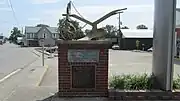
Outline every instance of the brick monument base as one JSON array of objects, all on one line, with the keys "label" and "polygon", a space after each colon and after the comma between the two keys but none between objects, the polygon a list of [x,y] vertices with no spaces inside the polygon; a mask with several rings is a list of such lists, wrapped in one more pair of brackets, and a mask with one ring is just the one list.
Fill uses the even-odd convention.
[{"label": "brick monument base", "polygon": [[60,40],[56,43],[58,43],[58,58],[59,56],[58,63],[58,85],[59,87],[58,96],[63,97],[87,97],[85,96],[94,97],[108,97],[108,48],[110,47],[111,43],[108,41],[62,41]]}]

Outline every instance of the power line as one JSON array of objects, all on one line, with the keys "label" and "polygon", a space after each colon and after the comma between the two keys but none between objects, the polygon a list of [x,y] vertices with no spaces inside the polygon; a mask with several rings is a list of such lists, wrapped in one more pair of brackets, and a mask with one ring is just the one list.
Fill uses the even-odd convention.
[{"label": "power line", "polygon": [[13,15],[13,16],[15,20],[19,27],[19,22],[18,21],[13,7],[12,4],[11,0],[7,0],[8,2],[8,6],[12,9]]}]

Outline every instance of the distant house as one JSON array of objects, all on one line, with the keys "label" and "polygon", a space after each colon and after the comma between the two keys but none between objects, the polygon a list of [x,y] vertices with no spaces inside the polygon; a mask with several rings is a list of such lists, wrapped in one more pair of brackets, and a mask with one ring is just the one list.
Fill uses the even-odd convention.
[{"label": "distant house", "polygon": [[24,32],[25,37],[24,38],[24,45],[27,46],[34,47],[38,46],[42,46],[43,43],[42,40],[44,37],[44,45],[47,46],[54,46],[56,45],[56,41],[59,37],[57,29],[57,27],[36,27],[26,26]]},{"label": "distant house", "polygon": [[127,50],[132,50],[137,49],[136,46],[136,42],[138,39],[139,43],[139,49],[141,49],[142,51],[143,47],[145,51],[146,50],[152,47],[153,45],[153,30],[146,30],[140,29],[142,30],[136,30],[124,29],[122,30],[121,30],[123,34],[123,35],[120,46],[122,48],[120,49]]}]

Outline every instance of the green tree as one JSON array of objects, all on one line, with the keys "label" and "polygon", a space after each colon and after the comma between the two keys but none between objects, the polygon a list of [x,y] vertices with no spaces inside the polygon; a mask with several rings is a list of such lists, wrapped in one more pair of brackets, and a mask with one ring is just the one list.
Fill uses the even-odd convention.
[{"label": "green tree", "polygon": [[[85,37],[85,36],[82,30],[80,29],[82,29],[80,25],[78,24],[80,23],[74,20],[67,21],[69,22],[67,23],[66,22],[65,24],[66,20],[64,17],[63,19],[59,19],[58,28],[58,30],[60,34],[60,39],[69,40],[73,40],[74,39],[75,40]],[[67,26],[66,28],[66,24],[67,24]]]},{"label": "green tree", "polygon": [[149,28],[145,25],[141,24],[142,25],[139,25],[135,28],[140,29],[147,29]]},{"label": "green tree", "polygon": [[9,42],[10,41],[14,43],[17,44],[17,37],[23,37],[23,36],[20,31],[17,27],[14,27],[11,32],[11,34],[9,38]]},{"label": "green tree", "polygon": [[42,24],[38,24],[38,25],[35,26],[37,27],[49,27],[49,25]]},{"label": "green tree", "polygon": [[130,28],[126,26],[122,26],[124,27],[121,27],[121,29],[128,29]]},{"label": "green tree", "polygon": [[116,36],[116,35],[118,32],[117,28],[115,26],[111,25],[107,25],[103,28],[106,32],[106,36],[104,37],[112,37]]}]

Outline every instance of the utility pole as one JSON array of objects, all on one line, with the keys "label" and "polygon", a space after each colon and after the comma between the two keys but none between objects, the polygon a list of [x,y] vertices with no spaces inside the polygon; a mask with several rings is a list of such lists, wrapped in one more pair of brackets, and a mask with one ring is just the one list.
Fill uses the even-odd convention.
[{"label": "utility pole", "polygon": [[42,66],[44,66],[44,45],[45,35],[45,31],[42,39]]},{"label": "utility pole", "polygon": [[153,89],[161,89],[167,91],[172,91],[173,83],[173,70],[174,66],[173,61],[174,61],[173,54],[174,50],[175,26],[176,6],[176,0],[155,0],[155,8],[154,25],[154,29],[153,48],[153,65],[152,72],[155,81],[153,85]]},{"label": "utility pole", "polygon": [[119,11],[119,34],[118,43],[120,48],[121,44],[120,41],[121,43],[121,29],[120,31],[121,26],[120,13]]},{"label": "utility pole", "polygon": [[122,35],[121,28],[121,21],[120,14],[124,12],[118,12],[119,16],[118,20],[119,18],[119,28],[118,31],[119,31],[118,35],[119,33],[118,38],[118,42],[120,49],[121,47],[120,48],[121,44]]}]

